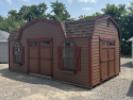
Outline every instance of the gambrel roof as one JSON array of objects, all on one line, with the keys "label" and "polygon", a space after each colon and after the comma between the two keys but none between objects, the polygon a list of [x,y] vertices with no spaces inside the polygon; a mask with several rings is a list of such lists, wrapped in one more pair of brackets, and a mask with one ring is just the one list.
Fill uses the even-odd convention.
[{"label": "gambrel roof", "polygon": [[51,23],[53,25],[57,25],[59,26],[61,31],[62,31],[62,35],[63,33],[65,37],[68,37],[74,35],[81,37],[79,36],[86,37],[91,36],[91,33],[92,35],[94,29],[95,23],[98,20],[103,20],[107,19],[111,20],[114,25],[115,25],[118,30],[118,31],[120,34],[119,29],[119,28],[117,24],[112,17],[107,15],[104,15],[102,16],[95,17],[87,20],[86,19],[82,19],[74,21],[68,21],[62,22],[50,20],[44,19],[35,19],[29,22],[19,29],[19,31],[11,35],[10,38],[18,39],[16,38],[20,39],[22,34],[24,30],[32,25],[33,25],[40,22],[43,23]]},{"label": "gambrel roof", "polygon": [[115,21],[111,16],[105,15],[103,16],[94,17],[90,19],[84,19],[73,21],[66,21],[65,23],[65,27],[66,35],[69,35],[67,36],[72,35],[78,35],[82,34],[84,36],[88,35],[86,36],[88,36],[92,34],[95,26],[96,21],[101,20],[109,19],[116,27],[118,30],[119,33],[119,27]]}]

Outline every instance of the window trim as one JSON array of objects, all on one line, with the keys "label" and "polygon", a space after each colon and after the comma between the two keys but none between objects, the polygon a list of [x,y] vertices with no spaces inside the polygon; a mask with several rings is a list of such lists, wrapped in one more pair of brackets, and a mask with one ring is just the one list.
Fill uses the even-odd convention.
[{"label": "window trim", "polygon": [[[24,47],[19,43],[17,42],[16,42],[14,47],[13,48],[13,61],[15,65],[17,65],[22,66],[24,63]],[[17,47],[16,44],[18,43],[19,47],[20,47],[22,52],[21,57],[22,60],[21,63],[16,62],[15,49]]]},{"label": "window trim", "polygon": [[63,45],[59,46],[58,49],[58,65],[60,70],[65,71],[70,71],[76,73],[80,71],[81,71],[81,47],[78,47],[75,42],[71,40],[70,41],[71,42],[75,45],[71,46],[70,47],[70,48],[74,48],[75,53],[74,56],[75,59],[74,60],[75,68],[73,69],[68,69],[64,67],[64,63],[63,54],[63,49],[65,48],[64,43],[69,40],[67,40],[65,42],[64,40]]},{"label": "window trim", "polygon": [[107,38],[100,38],[100,42],[105,43],[106,43],[107,46],[111,47],[115,47],[116,43],[115,45],[115,39]]}]

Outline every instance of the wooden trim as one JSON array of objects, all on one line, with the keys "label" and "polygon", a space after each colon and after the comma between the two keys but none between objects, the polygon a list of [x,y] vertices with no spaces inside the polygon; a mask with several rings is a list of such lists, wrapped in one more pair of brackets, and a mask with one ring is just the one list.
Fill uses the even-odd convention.
[{"label": "wooden trim", "polygon": [[[40,43],[38,49],[37,47],[38,53],[38,60],[37,58],[38,62],[38,75],[41,71],[41,67],[40,60],[41,62],[40,57]],[[30,47],[29,46],[29,48],[30,48]]]},{"label": "wooden trim", "polygon": [[50,49],[52,54],[51,55],[51,60],[52,58],[51,63],[51,77],[54,77],[54,42],[52,38],[51,43],[52,41],[51,45],[51,49]]},{"label": "wooden trim", "polygon": [[58,60],[58,65],[59,69],[63,69],[63,64],[64,66],[63,62],[62,58],[63,60],[62,55],[63,57],[62,52],[62,47],[58,47],[57,50],[58,59],[57,62]]},{"label": "wooden trim", "polygon": [[[58,63],[59,69],[63,70],[63,71],[67,70],[65,71],[73,71],[75,74],[79,71],[81,71],[81,48],[76,46],[75,44],[75,46],[71,46],[70,48],[74,48],[75,53],[74,58],[76,59],[74,60],[76,68],[73,70],[64,68],[64,62],[62,56],[63,56],[62,53],[64,47],[62,46],[58,47],[57,54],[58,52]],[[79,49],[80,49],[80,50],[79,51]],[[77,53],[78,53],[78,54],[77,55]],[[80,54],[79,55],[79,53],[80,53]]]},{"label": "wooden trim", "polygon": [[85,34],[78,35],[80,34],[76,35],[70,34],[72,35],[65,37],[68,38],[86,38],[90,35],[83,35]]},{"label": "wooden trim", "polygon": [[81,52],[82,54],[81,49],[80,47],[76,47],[75,53],[76,51],[76,57],[75,55],[76,59],[75,58],[76,62],[75,60],[77,68],[75,69],[77,69],[76,72],[81,71]]},{"label": "wooden trim", "polygon": [[21,64],[17,63],[16,64],[15,51],[15,46],[12,47],[13,60],[13,65],[15,65],[19,66],[17,65],[21,66],[25,64],[25,50],[24,45],[23,47],[21,43],[20,46],[21,44],[22,53],[21,58],[22,56],[22,62],[21,60],[22,63]]},{"label": "wooden trim", "polygon": [[27,61],[28,59],[27,63],[28,67],[27,65],[27,73],[30,73],[30,62],[29,58],[30,60],[29,54],[30,56],[30,49],[29,45],[29,41],[28,39],[26,43],[27,45],[27,57],[28,57]]},{"label": "wooden trim", "polygon": [[15,65],[14,56],[14,49],[15,47],[13,45],[12,49],[12,53],[13,57],[12,56],[13,61],[12,59],[13,62],[13,65]]},{"label": "wooden trim", "polygon": [[22,46],[22,55],[23,53],[22,58],[22,62],[24,66],[25,64],[25,48],[26,47]]},{"label": "wooden trim", "polygon": [[92,58],[90,57],[92,57],[91,53],[92,55],[91,50],[92,52],[91,48],[92,50],[91,46],[92,44],[90,43],[92,43],[91,39],[92,41],[91,37],[88,42],[89,43],[88,48],[88,62],[89,60],[88,68],[89,72],[88,70],[89,78],[89,84],[91,88],[93,86],[92,81]]},{"label": "wooden trim", "polygon": [[102,73],[101,60],[101,41],[99,36],[99,64],[100,76],[100,80],[102,83]]},{"label": "wooden trim", "polygon": [[[121,60],[120,56],[121,52],[120,51],[120,47],[119,48],[119,72],[121,72],[120,63],[121,65]],[[120,45],[120,43],[118,44]]]},{"label": "wooden trim", "polygon": [[[108,63],[111,63],[107,60],[106,64],[107,62],[107,76],[108,74],[107,78],[108,76],[107,80],[110,76],[110,64]],[[107,59],[109,59],[109,50],[111,49],[107,48],[106,47],[107,53]]]},{"label": "wooden trim", "polygon": [[114,73],[116,76],[116,42],[115,42],[114,55]]},{"label": "wooden trim", "polygon": [[100,37],[99,36],[100,40],[105,41],[103,40],[108,41],[112,41],[110,42],[115,41],[115,38],[105,37]]},{"label": "wooden trim", "polygon": [[[93,82],[92,84],[93,79],[92,70],[93,69],[92,66],[92,40],[94,39],[92,39],[94,35],[95,31],[96,26],[95,28],[96,25],[96,21],[95,21],[91,24],[93,24],[92,36],[91,34],[90,38],[88,38],[89,40],[88,39],[89,46],[88,44],[88,49],[89,53],[88,51],[89,64],[88,66],[89,72],[88,70],[89,76],[89,83],[90,87],[93,87]],[[99,36],[98,34],[97,36]]]},{"label": "wooden trim", "polygon": [[29,38],[27,39],[29,43],[29,41],[35,41],[33,40],[38,41],[48,40],[51,41],[52,39],[53,38],[43,37],[38,37],[34,38]]},{"label": "wooden trim", "polygon": [[[63,55],[62,56],[63,51],[62,53],[63,50],[65,41],[68,40],[72,41],[74,44],[74,46],[70,46],[70,48],[72,48],[76,49],[77,47],[77,45],[73,39],[72,38],[74,37],[69,38],[71,37],[68,38],[68,37],[64,39],[61,43],[57,50],[58,58],[58,63],[59,69],[63,70],[63,71],[67,70],[65,71],[74,71],[72,72],[77,73],[77,68],[74,70],[65,69],[64,66],[64,62],[62,57]],[[77,61],[74,62],[76,62],[75,65],[77,65]],[[75,56],[74,54],[75,57],[73,58],[76,58],[76,54]],[[75,51],[75,53],[76,53],[76,52]],[[77,60],[78,59],[76,59],[76,60]]]}]

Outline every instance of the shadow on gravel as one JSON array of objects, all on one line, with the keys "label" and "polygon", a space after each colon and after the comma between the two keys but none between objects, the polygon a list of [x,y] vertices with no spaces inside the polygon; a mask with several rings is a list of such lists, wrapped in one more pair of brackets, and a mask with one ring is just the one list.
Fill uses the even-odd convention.
[{"label": "shadow on gravel", "polygon": [[8,68],[4,68],[6,69],[0,69],[0,76],[1,76],[17,81],[24,82],[32,84],[45,85],[51,86],[55,88],[61,89],[67,91],[88,91],[88,89],[78,87],[70,84],[71,85],[67,84],[66,84],[62,82],[51,79],[41,78],[35,77],[21,73],[13,72],[8,70]]},{"label": "shadow on gravel", "polygon": [[132,62],[127,62],[129,63],[122,64],[121,67],[124,67],[133,68]]},{"label": "shadow on gravel", "polygon": [[133,80],[130,86],[128,91],[127,96],[133,97]]}]

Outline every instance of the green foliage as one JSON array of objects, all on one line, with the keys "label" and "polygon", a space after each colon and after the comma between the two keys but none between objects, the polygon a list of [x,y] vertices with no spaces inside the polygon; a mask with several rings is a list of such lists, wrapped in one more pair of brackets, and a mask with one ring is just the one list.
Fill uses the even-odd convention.
[{"label": "green foliage", "polygon": [[0,24],[3,20],[3,17],[1,15],[0,18]]},{"label": "green foliage", "polygon": [[51,6],[52,10],[51,12],[52,14],[53,15],[49,14],[50,19],[52,19],[62,21],[66,20],[70,18],[70,15],[66,9],[65,5],[63,3],[56,1],[57,2],[52,2]]},{"label": "green foliage", "polygon": [[0,29],[3,30],[10,32],[14,31],[19,28],[24,24],[24,21],[20,20],[17,20],[14,18],[9,17],[9,18],[3,20],[0,24]]},{"label": "green foliage", "polygon": [[104,7],[102,10],[104,13],[105,14],[112,16],[115,20],[119,21],[121,17],[125,15],[126,13],[125,5],[119,5],[117,6],[113,4],[107,4],[105,9]]},{"label": "green foliage", "polygon": [[[14,31],[18,29],[25,23],[32,20],[33,19],[39,18],[43,18],[55,20],[61,21],[70,20],[74,20],[70,15],[65,6],[63,3],[56,1],[51,3],[51,9],[50,13],[46,13],[47,9],[47,5],[44,3],[42,3],[37,5],[25,6],[27,5],[22,6],[18,12],[16,10],[12,10],[8,12],[8,16],[5,18],[1,16],[0,17],[0,29],[10,32]],[[103,14],[112,16],[117,22],[118,23],[120,27],[121,37],[121,51],[122,55],[130,55],[131,53],[131,43],[127,42],[129,41],[127,40],[133,36],[133,1],[128,8],[124,5],[107,4],[106,7],[101,10],[103,12],[96,12],[95,14],[84,16],[86,15],[82,15],[78,18],[81,19],[90,19],[96,16],[103,15]]]},{"label": "green foliage", "polygon": [[37,5],[25,6],[27,5],[22,6],[18,12],[16,10],[12,10],[8,12],[8,17],[6,18],[2,18],[4,17],[0,16],[0,29],[10,32],[14,31],[18,29],[25,23],[32,20],[33,19],[40,18],[44,18],[56,20],[63,21],[68,19],[69,17],[70,19],[70,16],[67,10],[66,9],[65,5],[62,3],[57,1],[52,3],[51,2],[51,6],[52,10],[50,14],[48,14],[46,13],[47,7],[48,6],[44,3],[41,3]]},{"label": "green foliage", "polygon": [[47,8],[46,4],[42,3],[38,5],[26,6],[22,6],[22,7],[19,12],[18,15],[20,15],[20,18],[25,19],[23,20],[29,21],[33,19],[40,18],[46,18],[46,13],[45,13],[47,9]]}]

